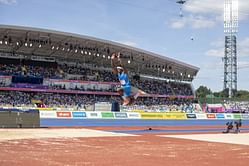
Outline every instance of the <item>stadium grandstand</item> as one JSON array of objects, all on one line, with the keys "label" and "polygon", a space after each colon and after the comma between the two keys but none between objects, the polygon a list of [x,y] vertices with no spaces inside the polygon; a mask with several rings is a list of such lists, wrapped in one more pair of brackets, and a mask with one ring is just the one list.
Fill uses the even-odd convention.
[{"label": "stadium grandstand", "polygon": [[116,92],[116,88],[119,84],[116,76],[112,73],[110,55],[114,52],[121,52],[121,57],[125,66],[128,70],[132,85],[140,89],[144,90],[147,94],[137,99],[133,105],[125,109],[132,110],[142,108],[149,110],[164,111],[180,110],[186,112],[201,111],[200,106],[195,101],[195,96],[192,82],[199,70],[199,68],[174,59],[137,48],[115,42],[82,35],[37,28],[4,25],[0,25],[0,106],[7,106],[56,107],[69,107],[86,110],[93,110],[98,102],[112,103],[114,100],[120,102],[121,98]]}]

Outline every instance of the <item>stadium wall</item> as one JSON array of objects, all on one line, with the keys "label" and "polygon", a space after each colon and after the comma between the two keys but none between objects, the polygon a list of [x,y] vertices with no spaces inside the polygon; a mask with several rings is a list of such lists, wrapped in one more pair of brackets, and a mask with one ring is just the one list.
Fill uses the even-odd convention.
[{"label": "stadium wall", "polygon": [[0,128],[35,128],[40,127],[40,114],[38,109],[33,109],[23,110],[15,108],[0,108]]},{"label": "stadium wall", "polygon": [[[249,114],[241,113],[193,113],[171,112],[122,112],[100,111],[77,111],[73,109],[62,109],[48,108],[30,109],[26,109],[21,107],[17,108],[11,108],[5,107],[0,109],[0,117],[8,112],[9,117],[11,112],[12,114],[17,113],[21,117],[23,122],[28,118],[21,116],[23,115],[27,116],[32,114],[30,113],[40,113],[35,119],[39,118],[42,119],[50,118],[57,119],[151,119],[172,120],[188,120],[188,119],[192,120],[196,119],[203,120],[205,119],[210,120],[235,120],[240,119],[245,120],[249,120]],[[35,124],[32,120],[32,126],[40,126],[36,121]]]},{"label": "stadium wall", "polygon": [[40,110],[40,118],[45,118],[66,119],[155,119],[176,120],[181,120],[192,119],[190,120],[197,119],[204,119],[213,120],[211,119],[220,120],[228,119],[231,120],[235,119],[234,120],[238,119],[249,120],[249,114],[242,114],[238,113],[234,114],[228,113],[230,114],[222,113],[190,113],[170,112],[164,113],[146,112],[117,112],[85,111],[86,112],[80,111],[60,111],[44,110]]}]

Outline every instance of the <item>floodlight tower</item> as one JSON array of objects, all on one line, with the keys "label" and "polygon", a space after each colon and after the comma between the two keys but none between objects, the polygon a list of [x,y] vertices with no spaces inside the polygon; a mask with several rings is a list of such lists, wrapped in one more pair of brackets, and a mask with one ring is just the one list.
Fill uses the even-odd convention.
[{"label": "floodlight tower", "polygon": [[224,64],[224,89],[228,89],[229,91],[229,98],[233,97],[235,93],[237,90],[237,42],[238,22],[238,0],[223,0],[225,1],[224,6],[224,23],[225,43]]}]

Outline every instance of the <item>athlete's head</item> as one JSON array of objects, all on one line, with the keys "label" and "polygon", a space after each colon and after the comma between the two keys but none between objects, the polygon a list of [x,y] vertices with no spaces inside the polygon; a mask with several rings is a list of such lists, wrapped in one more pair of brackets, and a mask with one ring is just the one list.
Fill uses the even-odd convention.
[{"label": "athlete's head", "polygon": [[119,66],[117,66],[117,69],[118,73],[122,73],[124,71],[123,67]]},{"label": "athlete's head", "polygon": [[117,59],[119,59],[121,55],[121,53],[119,52],[114,52],[113,54],[112,52],[111,59],[119,58]]},{"label": "athlete's head", "polygon": [[113,54],[112,52],[111,59],[113,59],[117,58],[117,54],[114,52]]}]

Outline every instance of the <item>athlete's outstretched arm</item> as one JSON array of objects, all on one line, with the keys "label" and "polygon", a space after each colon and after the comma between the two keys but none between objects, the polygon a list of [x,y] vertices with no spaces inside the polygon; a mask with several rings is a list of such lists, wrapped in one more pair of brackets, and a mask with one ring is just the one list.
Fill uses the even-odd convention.
[{"label": "athlete's outstretched arm", "polygon": [[117,55],[118,61],[121,67],[123,67],[125,73],[128,73],[127,67],[126,69],[122,63],[120,56],[121,56],[120,52],[118,52]]},{"label": "athlete's outstretched arm", "polygon": [[118,73],[117,68],[118,65],[114,62],[118,60],[117,59],[116,53],[113,53],[111,57],[111,64],[113,73],[116,74]]}]

